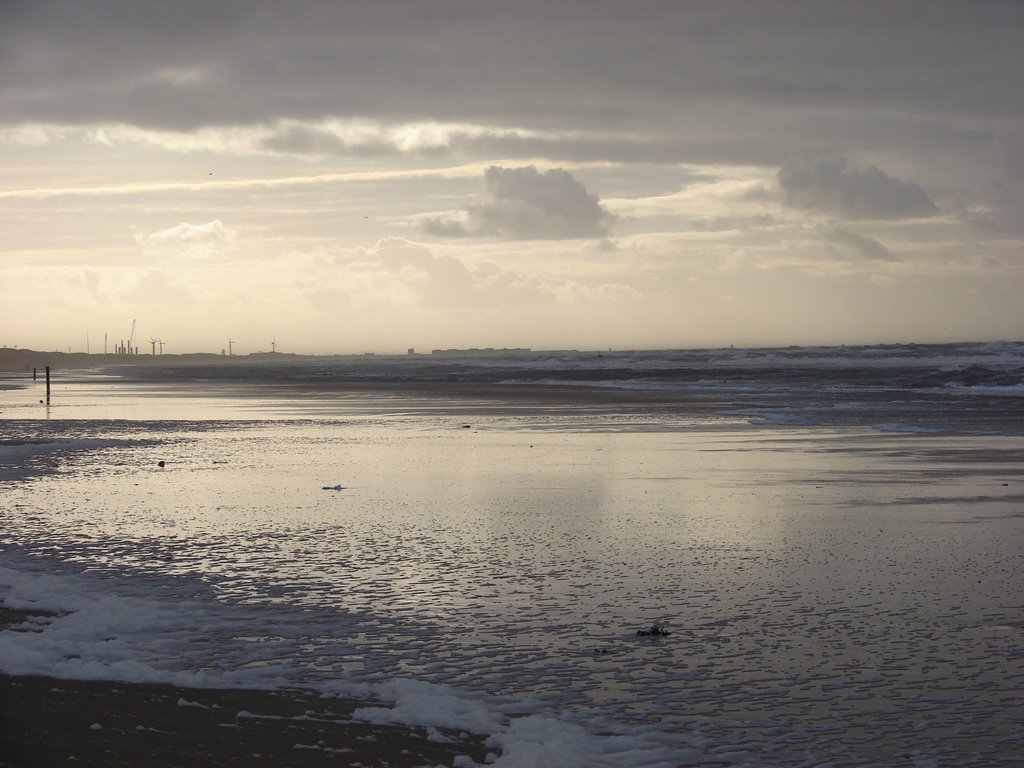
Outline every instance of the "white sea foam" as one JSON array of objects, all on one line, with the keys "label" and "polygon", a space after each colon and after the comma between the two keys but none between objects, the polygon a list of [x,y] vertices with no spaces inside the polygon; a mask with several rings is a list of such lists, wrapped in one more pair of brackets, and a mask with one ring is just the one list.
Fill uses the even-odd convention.
[{"label": "white sea foam", "polygon": [[268,662],[266,655],[237,641],[232,652],[217,648],[230,640],[239,626],[251,627],[258,617],[226,617],[219,606],[183,599],[166,599],[120,594],[107,582],[82,575],[58,574],[23,569],[34,566],[20,559],[21,570],[0,566],[0,587],[4,607],[53,613],[0,633],[0,670],[8,674],[36,675],[131,682],[165,682],[186,686],[229,687],[275,686],[285,679],[277,670],[285,664]]},{"label": "white sea foam", "polygon": [[[189,687],[275,688],[294,685],[301,675],[288,659],[302,641],[301,636],[262,643],[251,640],[266,632],[266,612],[179,597],[168,599],[122,594],[117,587],[139,587],[77,573],[54,574],[33,570],[41,566],[0,552],[0,564],[16,561],[20,568],[0,567],[0,591],[3,607],[39,612],[36,617],[0,633],[0,672],[13,675],[35,675],[142,683],[167,683]],[[564,717],[537,703],[512,697],[475,694],[450,686],[409,679],[396,679],[375,684],[334,681],[320,684],[323,695],[372,697],[388,705],[358,708],[352,717],[370,723],[445,727],[489,736],[489,744],[502,752],[492,764],[502,768],[541,766],[667,767],[698,753],[682,736],[649,728],[629,729],[618,726],[620,733],[613,735],[580,725],[580,718]],[[178,706],[199,706],[184,697]],[[615,725],[601,720],[602,731]]]}]

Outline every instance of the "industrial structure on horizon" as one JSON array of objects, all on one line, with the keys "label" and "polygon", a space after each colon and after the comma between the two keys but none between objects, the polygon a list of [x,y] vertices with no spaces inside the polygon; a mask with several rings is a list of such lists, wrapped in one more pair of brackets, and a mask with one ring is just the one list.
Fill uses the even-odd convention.
[{"label": "industrial structure on horizon", "polygon": [[[531,354],[532,348],[489,348],[445,349],[435,349],[431,351],[431,356],[502,356],[522,354]],[[414,354],[413,349],[408,352]]]}]

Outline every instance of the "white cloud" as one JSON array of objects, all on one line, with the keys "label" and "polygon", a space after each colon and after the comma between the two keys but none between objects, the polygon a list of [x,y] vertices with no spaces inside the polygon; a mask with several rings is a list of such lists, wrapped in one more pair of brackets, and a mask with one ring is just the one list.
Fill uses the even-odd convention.
[{"label": "white cloud", "polygon": [[355,118],[331,118],[311,121],[288,119],[280,120],[269,126],[252,129],[249,141],[250,151],[316,156],[330,155],[371,156],[402,154],[431,157],[458,153],[471,156],[490,156],[496,146],[507,148],[509,156],[522,156],[537,147],[548,144],[556,151],[561,144],[578,142],[578,137],[557,132],[542,132],[520,128],[437,121],[425,121],[388,123]]},{"label": "white cloud", "polygon": [[571,303],[588,303],[619,304],[636,301],[643,298],[642,292],[630,285],[618,283],[608,283],[590,284],[575,280],[571,280],[551,288],[560,301]]},{"label": "white cloud", "polygon": [[364,306],[393,305],[431,307],[492,306],[535,302],[541,299],[541,282],[488,262],[481,262],[469,267],[461,260],[453,256],[434,253],[426,247],[398,237],[389,237],[378,241],[372,248],[324,249],[313,254],[313,264],[321,280],[344,289],[354,301]]},{"label": "white cloud", "polygon": [[85,186],[59,186],[5,189],[0,189],[0,199],[27,200],[47,200],[70,197],[140,196],[173,193],[192,194],[202,192],[228,192],[263,191],[302,187],[312,187],[347,184],[397,182],[423,180],[451,180],[477,177],[487,166],[483,164],[468,164],[449,167],[354,171],[342,173],[320,173],[296,176],[255,176],[241,179],[223,180],[204,176],[202,181],[184,182],[166,181],[126,182]]},{"label": "white cloud", "polygon": [[31,147],[43,146],[56,139],[61,138],[61,133],[52,127],[33,124],[25,124],[0,129],[0,144],[8,144],[16,146]]},{"label": "white cloud", "polygon": [[629,198],[611,198],[604,201],[606,206],[618,216],[640,218],[662,216],[672,216],[678,219],[697,220],[719,219],[723,217],[754,219],[764,216],[770,206],[777,205],[779,196],[770,173],[767,169],[752,167],[709,167],[700,169],[700,176],[676,190],[653,195]]},{"label": "white cloud", "polygon": [[168,259],[194,262],[216,260],[224,257],[230,253],[236,241],[236,233],[217,219],[203,224],[192,224],[183,222],[171,227],[146,234],[134,232],[135,239],[144,249],[147,256],[156,259]]},{"label": "white cloud", "polygon": [[898,285],[899,281],[895,278],[886,274],[872,274],[870,277],[871,282],[876,285],[883,288],[891,288]]},{"label": "white cloud", "polygon": [[165,270],[155,269],[142,275],[124,292],[123,297],[125,301],[143,306],[156,305],[189,305],[195,303],[195,298],[191,290],[179,281],[177,277]]},{"label": "white cloud", "polygon": [[[286,118],[252,124],[200,126],[184,131],[113,122],[100,122],[83,126],[67,124],[27,123],[0,129],[0,144],[29,146],[78,140],[110,147],[125,145],[156,148],[179,153],[214,152],[243,156],[278,155],[318,158],[333,156],[370,157],[401,155],[432,157],[457,154],[473,157],[491,157],[497,148],[510,157],[550,156],[561,157],[579,155],[578,146],[582,137],[574,133],[437,121],[397,122],[393,123],[359,118],[328,117],[310,120]],[[189,84],[202,76],[188,71],[159,72],[150,79],[180,78],[176,84]],[[613,150],[615,141],[609,138],[603,151],[590,153],[599,158]]]}]

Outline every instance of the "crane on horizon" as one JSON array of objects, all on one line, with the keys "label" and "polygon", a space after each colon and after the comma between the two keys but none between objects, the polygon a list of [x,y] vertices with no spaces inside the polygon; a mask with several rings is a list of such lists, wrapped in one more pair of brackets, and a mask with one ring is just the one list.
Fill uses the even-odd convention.
[{"label": "crane on horizon", "polygon": [[130,355],[132,354],[133,342],[137,319],[133,319],[132,325],[128,339],[127,350],[127,354]]}]

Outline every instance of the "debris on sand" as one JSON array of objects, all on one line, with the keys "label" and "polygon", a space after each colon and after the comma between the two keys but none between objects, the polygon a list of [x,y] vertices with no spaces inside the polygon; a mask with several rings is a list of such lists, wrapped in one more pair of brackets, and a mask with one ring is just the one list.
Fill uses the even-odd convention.
[{"label": "debris on sand", "polygon": [[661,625],[654,624],[648,629],[644,629],[638,630],[636,634],[639,636],[667,636],[671,634],[671,632]]}]

